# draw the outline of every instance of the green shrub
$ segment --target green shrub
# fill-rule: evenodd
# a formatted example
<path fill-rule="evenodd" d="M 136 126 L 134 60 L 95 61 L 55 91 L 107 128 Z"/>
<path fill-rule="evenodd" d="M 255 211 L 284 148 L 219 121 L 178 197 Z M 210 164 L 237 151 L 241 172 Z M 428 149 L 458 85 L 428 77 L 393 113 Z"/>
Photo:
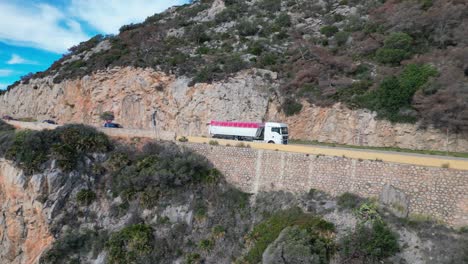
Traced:
<path fill-rule="evenodd" d="M 258 57 L 257 63 L 260 68 L 265 68 L 265 67 L 277 64 L 278 60 L 278 56 L 276 53 L 270 52 L 263 52 L 259 58 Z"/>
<path fill-rule="evenodd" d="M 157 144 L 150 146 L 146 145 L 143 149 L 144 153 L 138 156 L 121 169 L 113 173 L 113 179 L 111 183 L 111 189 L 114 196 L 121 195 L 130 199 L 133 199 L 153 190 L 164 191 L 169 188 L 173 188 L 187 186 L 191 184 L 210 183 L 216 182 L 221 176 L 219 172 L 210 166 L 206 158 L 188 151 L 181 151 L 177 145 L 173 144 L 163 145 Z"/>
<path fill-rule="evenodd" d="M 259 29 L 256 24 L 247 20 L 242 20 L 244 21 L 239 22 L 237 26 L 237 29 L 240 35 L 243 36 L 251 36 L 255 35 L 258 31 Z"/>
<path fill-rule="evenodd" d="M 2 120 L 0 120 L 0 133 L 6 131 L 12 131 L 16 129 L 11 125 L 7 123 Z"/>
<path fill-rule="evenodd" d="M 186 256 L 185 260 L 187 264 L 191 264 L 198 263 L 201 259 L 201 258 L 200 254 L 196 253 L 191 253 Z"/>
<path fill-rule="evenodd" d="M 408 64 L 399 77 L 388 77 L 383 80 L 379 87 L 372 96 L 376 99 L 372 109 L 377 111 L 381 117 L 385 117 L 391 121 L 404 121 L 409 119 L 404 116 L 400 115 L 400 109 L 411 108 L 412 99 L 415 92 L 424 86 L 429 79 L 429 78 L 437 75 L 437 70 L 431 66 L 418 64 Z"/>
<path fill-rule="evenodd" d="M 207 33 L 209 29 L 206 25 L 207 24 L 197 24 L 187 29 L 186 34 L 189 40 L 198 44 L 204 43 L 205 42 L 211 40 L 211 38 Z"/>
<path fill-rule="evenodd" d="M 233 54 L 235 55 L 230 55 L 222 57 L 218 59 L 217 64 L 222 64 L 222 69 L 225 74 L 229 74 L 238 72 L 246 67 L 246 62 L 241 58 L 239 54 Z"/>
<path fill-rule="evenodd" d="M 110 151 L 112 147 L 111 143 L 108 137 L 104 134 L 91 127 L 80 125 L 65 125 L 54 130 L 34 131 L 21 131 L 16 134 L 11 147 L 7 150 L 6 157 L 11 160 L 15 161 L 27 174 L 32 174 L 40 171 L 41 165 L 51 158 L 56 159 L 59 167 L 65 171 L 69 171 L 75 169 L 77 164 L 89 153 L 104 153 Z"/>
<path fill-rule="evenodd" d="M 337 200 L 337 204 L 340 210 L 341 209 L 355 209 L 359 207 L 363 200 L 362 198 L 354 194 L 346 192 L 339 196 L 338 196 Z"/>
<path fill-rule="evenodd" d="M 339 30 L 336 26 L 325 26 L 321 28 L 320 31 L 322 34 L 328 37 L 331 37 L 336 34 Z"/>
<path fill-rule="evenodd" d="M 0 131 L 0 157 L 1 157 L 5 156 L 7 152 L 12 146 L 15 136 L 14 130 L 10 130 L 12 131 Z"/>
<path fill-rule="evenodd" d="M 200 46 L 202 47 L 197 48 L 196 53 L 199 54 L 208 54 L 211 50 L 210 48 L 205 46 Z"/>
<path fill-rule="evenodd" d="M 292 23 L 291 22 L 291 17 L 286 13 L 281 13 L 275 20 L 275 24 L 279 26 L 280 27 L 290 27 Z"/>
<path fill-rule="evenodd" d="M 338 46 L 342 46 L 346 44 L 348 40 L 349 37 L 349 33 L 344 31 L 340 31 L 335 34 L 335 39 L 337 43 Z"/>
<path fill-rule="evenodd" d="M 106 245 L 108 252 L 108 259 L 109 263 L 138 263 L 153 251 L 154 245 L 153 229 L 149 226 L 144 224 L 136 224 L 123 228 L 122 230 L 112 234 Z"/>
<path fill-rule="evenodd" d="M 180 142 L 188 142 L 188 139 L 184 136 L 181 137 L 177 140 Z"/>
<path fill-rule="evenodd" d="M 412 37 L 405 33 L 397 32 L 398 33 L 393 33 L 386 38 L 384 42 L 384 46 L 378 50 L 377 49 L 376 55 L 376 59 L 380 62 L 386 64 L 390 64 L 395 65 L 399 64 L 403 60 L 409 58 L 411 55 L 411 49 L 413 41 Z"/>
<path fill-rule="evenodd" d="M 238 16 L 239 15 L 238 8 L 237 6 L 230 6 L 228 7 L 227 7 L 222 11 L 215 16 L 215 20 L 218 24 L 235 20 Z"/>
<path fill-rule="evenodd" d="M 214 241 L 210 239 L 205 239 L 201 240 L 199 244 L 199 248 L 203 250 L 208 251 L 212 250 L 214 246 Z"/>
<path fill-rule="evenodd" d="M 422 5 L 422 9 L 426 10 L 432 7 L 433 5 L 433 0 L 419 0 L 419 1 Z"/>
<path fill-rule="evenodd" d="M 81 190 L 77 193 L 77 197 L 76 198 L 78 203 L 81 205 L 87 206 L 91 204 L 96 198 L 96 194 L 91 190 Z"/>
<path fill-rule="evenodd" d="M 248 52 L 252 54 L 257 56 L 261 55 L 264 50 L 265 52 L 265 47 L 263 43 L 264 42 L 259 41 L 255 41 L 251 43 L 250 43 L 248 48 Z"/>
<path fill-rule="evenodd" d="M 378 221 L 372 223 L 371 227 L 364 225 L 359 225 L 354 232 L 350 233 L 341 240 L 340 244 L 341 250 L 340 252 L 343 258 L 348 260 L 361 261 L 361 263 L 368 263 L 379 262 L 388 257 L 392 256 L 398 252 L 399 252 L 398 238 L 397 234 L 390 230 L 384 222 Z"/>
<path fill-rule="evenodd" d="M 283 104 L 283 110 L 287 116 L 292 116 L 301 112 L 303 106 L 302 105 L 302 104 L 291 98 L 287 98 Z"/>
<path fill-rule="evenodd" d="M 409 58 L 411 54 L 408 52 L 404 50 L 398 49 L 382 48 L 376 51 L 376 59 L 381 63 L 386 64 L 397 65 L 403 60 Z"/>
<path fill-rule="evenodd" d="M 196 83 L 211 83 L 216 78 L 217 74 L 222 73 L 222 71 L 218 66 L 218 65 L 211 64 L 211 65 L 206 66 L 197 72 L 195 76 L 192 80 L 190 84 L 190 85 L 194 85 Z"/>
<path fill-rule="evenodd" d="M 243 259 L 248 263 L 259 263 L 262 259 L 262 255 L 265 250 L 272 242 L 276 240 L 281 231 L 287 227 L 296 227 L 307 232 L 310 239 L 310 247 L 319 258 L 321 263 L 327 263 L 331 256 L 334 250 L 333 241 L 324 234 L 326 234 L 334 231 L 334 225 L 318 217 L 304 213 L 298 208 L 294 208 L 288 210 L 282 211 L 275 214 L 259 224 L 255 226 L 253 230 L 248 234 L 247 239 L 253 245 Z"/>
<path fill-rule="evenodd" d="M 405 33 L 399 32 L 398 32 L 390 34 L 385 40 L 384 43 L 384 47 L 390 49 L 398 49 L 408 51 L 410 51 L 413 41 L 412 37 Z"/>
<path fill-rule="evenodd" d="M 224 227 L 220 225 L 216 225 L 216 226 L 212 228 L 212 232 L 214 236 L 220 236 L 225 234 L 226 232 L 226 228 L 224 228 Z"/>
<path fill-rule="evenodd" d="M 108 237 L 107 232 L 103 231 L 99 232 L 91 230 L 83 230 L 81 231 L 73 231 L 64 235 L 52 243 L 52 247 L 41 256 L 39 263 L 44 264 L 69 263 L 73 263 L 72 257 L 76 254 L 84 253 L 85 251 L 88 255 L 90 251 L 95 258 L 101 252 Z"/>
<path fill-rule="evenodd" d="M 259 9 L 261 10 L 265 10 L 271 12 L 276 12 L 281 10 L 281 0 L 263 0 L 259 2 L 258 3 Z"/>
<path fill-rule="evenodd" d="M 216 146 L 219 145 L 219 142 L 215 140 L 210 140 L 209 142 L 209 146 L 210 145 Z"/>
<path fill-rule="evenodd" d="M 16 133 L 11 146 L 6 153 L 6 158 L 14 161 L 23 169 L 26 174 L 32 174 L 39 171 L 42 164 L 48 160 L 48 156 L 50 152 L 51 145 L 60 140 L 54 132 L 46 131 L 25 131 L 20 131 Z"/>

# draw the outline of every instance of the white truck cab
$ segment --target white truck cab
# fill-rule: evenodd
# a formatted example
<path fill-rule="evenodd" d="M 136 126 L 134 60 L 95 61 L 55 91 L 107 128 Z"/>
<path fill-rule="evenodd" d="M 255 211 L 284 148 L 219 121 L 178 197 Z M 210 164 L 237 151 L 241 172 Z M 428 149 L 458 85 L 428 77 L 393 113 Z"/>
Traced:
<path fill-rule="evenodd" d="M 256 141 L 261 141 L 266 143 L 283 144 L 288 144 L 288 140 L 289 136 L 288 131 L 288 127 L 286 124 L 282 123 L 271 122 L 267 122 L 257 130 Z"/>

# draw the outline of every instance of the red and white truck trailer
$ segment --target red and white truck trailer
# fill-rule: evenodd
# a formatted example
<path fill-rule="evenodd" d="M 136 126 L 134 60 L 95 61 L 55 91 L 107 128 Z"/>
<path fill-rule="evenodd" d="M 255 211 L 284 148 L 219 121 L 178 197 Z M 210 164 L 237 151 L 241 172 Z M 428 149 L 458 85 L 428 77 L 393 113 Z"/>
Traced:
<path fill-rule="evenodd" d="M 263 142 L 265 143 L 284 144 L 288 144 L 288 137 L 289 137 L 287 124 L 282 123 L 270 122 L 261 123 L 251 122 L 216 121 L 211 121 L 209 125 L 209 133 L 213 138 L 228 139 Z"/>

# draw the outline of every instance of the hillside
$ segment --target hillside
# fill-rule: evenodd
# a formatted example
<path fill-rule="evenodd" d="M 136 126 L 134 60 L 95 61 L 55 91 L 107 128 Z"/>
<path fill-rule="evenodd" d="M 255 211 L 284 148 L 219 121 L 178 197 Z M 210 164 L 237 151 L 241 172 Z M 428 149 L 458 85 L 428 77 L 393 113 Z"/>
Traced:
<path fill-rule="evenodd" d="M 28 75 L 9 87 L 3 98 L 4 112 L 34 118 L 45 118 L 49 115 L 63 122 L 76 121 L 95 124 L 100 111 L 114 110 L 128 127 L 147 127 L 154 108 L 165 114 L 160 119 L 163 128 L 186 134 L 206 134 L 204 125 L 209 119 L 252 120 L 272 119 L 289 121 L 295 138 L 359 145 L 394 146 L 411 148 L 467 151 L 466 133 L 468 129 L 468 76 L 468 6 L 466 1 L 421 0 L 403 1 L 390 0 L 342 1 L 265 0 L 253 1 L 204 0 L 171 9 L 148 18 L 142 23 L 123 26 L 117 36 L 98 36 L 76 46 L 44 72 Z M 47 102 L 65 95 L 52 105 Z M 99 101 L 93 102 L 96 96 L 102 96 Z M 112 102 L 106 102 L 111 93 Z M 223 109 L 231 109 L 232 114 Z"/>
<path fill-rule="evenodd" d="M 424 215 L 407 218 L 396 217 L 376 202 L 347 193 L 335 198 L 313 189 L 303 195 L 281 192 L 264 192 L 253 195 L 242 192 L 226 182 L 224 176 L 203 157 L 178 144 L 161 142 L 115 142 L 92 128 L 80 125 L 69 125 L 52 130 L 36 131 L 17 131 L 0 121 L 0 245 L 0 263 L 51 263 L 300 263 L 465 263 L 468 259 L 466 248 L 467 238 L 465 229 L 458 230 L 434 223 Z"/>

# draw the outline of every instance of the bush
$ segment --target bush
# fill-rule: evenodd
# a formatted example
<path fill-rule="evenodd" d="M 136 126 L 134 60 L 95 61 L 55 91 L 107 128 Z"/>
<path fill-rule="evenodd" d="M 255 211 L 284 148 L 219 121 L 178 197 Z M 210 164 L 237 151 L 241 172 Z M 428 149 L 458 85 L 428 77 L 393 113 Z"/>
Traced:
<path fill-rule="evenodd" d="M 338 46 L 342 46 L 346 44 L 348 40 L 349 36 L 349 33 L 344 31 L 341 31 L 335 34 L 335 39 Z"/>
<path fill-rule="evenodd" d="M 301 112 L 303 106 L 302 105 L 302 104 L 291 98 L 287 98 L 283 104 L 283 110 L 287 116 L 292 116 Z"/>
<path fill-rule="evenodd" d="M 309 239 L 309 246 L 315 255 L 320 259 L 320 263 L 326 263 L 330 258 L 334 250 L 333 240 L 323 235 L 334 231 L 334 225 L 318 217 L 303 213 L 298 207 L 291 209 L 279 212 L 257 225 L 253 229 L 246 238 L 253 244 L 244 259 L 247 263 L 257 263 L 261 262 L 263 253 L 268 246 L 274 241 L 275 241 L 282 230 L 288 227 L 296 227 L 307 232 Z"/>
<path fill-rule="evenodd" d="M 276 12 L 281 10 L 281 0 L 262 0 L 262 1 L 258 3 L 259 9 L 261 10 L 265 10 L 271 12 Z"/>
<path fill-rule="evenodd" d="M 263 42 L 257 41 L 253 41 L 255 42 L 250 43 L 248 48 L 248 52 L 254 55 L 258 56 L 262 54 L 265 50 L 265 46 L 264 46 Z"/>
<path fill-rule="evenodd" d="M 247 64 L 246 63 L 238 54 L 234 54 L 236 55 L 230 55 L 219 59 L 217 62 L 223 64 L 222 69 L 225 74 L 228 74 L 235 73 L 245 68 Z"/>
<path fill-rule="evenodd" d="M 291 21 L 291 17 L 286 13 L 282 13 L 276 18 L 275 23 L 276 24 L 280 27 L 290 27 L 292 25 Z"/>
<path fill-rule="evenodd" d="M 16 129 L 11 125 L 7 123 L 2 120 L 0 120 L 0 133 L 3 132 L 8 131 L 12 131 Z"/>
<path fill-rule="evenodd" d="M 43 254 L 40 259 L 39 263 L 44 264 L 68 263 L 72 263 L 72 257 L 76 254 L 83 252 L 92 252 L 94 256 L 101 251 L 104 247 L 104 243 L 107 239 L 107 232 L 98 232 L 90 230 L 84 230 L 82 231 L 74 231 L 67 233 L 52 244 L 52 248 Z"/>
<path fill-rule="evenodd" d="M 268 52 L 266 53 L 262 53 L 262 54 L 258 59 L 257 63 L 259 67 L 264 68 L 268 66 L 276 65 L 278 60 L 278 56 L 276 53 Z"/>
<path fill-rule="evenodd" d="M 155 144 L 150 147 L 147 145 L 143 148 L 145 153 L 128 162 L 128 165 L 119 170 L 114 172 L 111 184 L 111 189 L 114 196 L 121 195 L 130 199 L 133 199 L 146 193 L 156 190 L 163 192 L 168 190 L 168 188 L 173 188 L 202 183 L 213 183 L 219 180 L 220 176 L 219 172 L 210 166 L 206 158 L 188 151 L 181 151 L 177 145 L 173 144 L 163 145 Z"/>
<path fill-rule="evenodd" d="M 210 140 L 209 142 L 209 146 L 210 145 L 216 146 L 219 145 L 219 142 L 215 140 Z"/>
<path fill-rule="evenodd" d="M 184 136 L 181 137 L 177 140 L 180 142 L 188 142 L 188 139 Z"/>
<path fill-rule="evenodd" d="M 413 39 L 408 34 L 399 32 L 400 33 L 393 33 L 386 38 L 384 42 L 384 47 L 378 50 L 376 54 L 376 59 L 380 62 L 386 64 L 398 65 L 401 61 L 410 57 L 411 55 L 411 48 L 413 43 Z"/>
<path fill-rule="evenodd" d="M 204 239 L 202 240 L 201 240 L 199 244 L 199 248 L 203 250 L 208 251 L 212 250 L 212 249 L 214 246 L 214 241 L 210 239 Z"/>
<path fill-rule="evenodd" d="M 77 197 L 76 198 L 78 203 L 81 205 L 87 206 L 91 204 L 96 198 L 96 194 L 91 190 L 81 190 L 77 193 Z"/>
<path fill-rule="evenodd" d="M 336 26 L 325 26 L 321 28 L 320 31 L 322 34 L 328 37 L 331 37 L 336 34 L 339 30 Z"/>
<path fill-rule="evenodd" d="M 354 194 L 346 192 L 347 193 L 341 194 L 343 195 L 338 196 L 337 201 L 337 206 L 338 204 L 339 209 L 355 209 L 359 207 L 363 200 L 362 198 Z"/>
<path fill-rule="evenodd" d="M 26 174 L 32 174 L 40 171 L 41 165 L 47 161 L 50 157 L 57 160 L 57 164 L 62 170 L 69 171 L 75 169 L 78 163 L 89 153 L 104 153 L 109 151 L 113 148 L 108 137 L 94 128 L 82 125 L 65 125 L 54 130 L 34 131 L 21 131 L 16 134 L 11 146 L 7 151 L 6 158 L 14 161 L 24 170 Z"/>
<path fill-rule="evenodd" d="M 238 31 L 241 36 L 251 36 L 255 35 L 258 31 L 259 29 L 256 24 L 247 20 L 244 20 L 239 23 L 238 22 L 237 29 Z"/>
<path fill-rule="evenodd" d="M 394 255 L 399 251 L 398 238 L 397 234 L 391 231 L 385 223 L 380 221 L 372 222 L 371 228 L 365 225 L 359 225 L 354 232 L 350 233 L 342 239 L 340 243 L 341 249 L 340 253 L 344 259 L 359 261 L 362 263 L 368 263 L 379 262 L 386 258 Z"/>
<path fill-rule="evenodd" d="M 373 95 L 375 99 L 373 108 L 383 117 L 387 118 L 391 121 L 405 121 L 409 118 L 400 114 L 400 110 L 406 108 L 411 108 L 412 99 L 416 91 L 420 89 L 429 79 L 437 74 L 436 69 L 429 65 L 415 64 L 408 64 L 399 77 L 388 77 L 384 79 Z"/>
<path fill-rule="evenodd" d="M 143 224 L 136 224 L 124 228 L 120 231 L 112 234 L 106 245 L 108 252 L 108 259 L 109 263 L 138 263 L 151 253 L 154 247 L 154 240 L 153 231 L 150 226 Z"/>
<path fill-rule="evenodd" d="M 107 111 L 105 112 L 103 112 L 100 116 L 101 120 L 109 121 L 113 121 L 115 118 L 114 114 L 112 113 L 114 112 Z"/>
<path fill-rule="evenodd" d="M 403 60 L 409 58 L 411 54 L 405 50 L 397 49 L 382 48 L 376 51 L 376 58 L 378 62 L 385 64 L 397 65 Z"/>
<path fill-rule="evenodd" d="M 385 40 L 384 43 L 384 47 L 390 49 L 397 49 L 401 50 L 410 51 L 411 47 L 412 47 L 413 41 L 412 37 L 405 33 L 399 32 L 395 33 L 391 33 Z"/>

